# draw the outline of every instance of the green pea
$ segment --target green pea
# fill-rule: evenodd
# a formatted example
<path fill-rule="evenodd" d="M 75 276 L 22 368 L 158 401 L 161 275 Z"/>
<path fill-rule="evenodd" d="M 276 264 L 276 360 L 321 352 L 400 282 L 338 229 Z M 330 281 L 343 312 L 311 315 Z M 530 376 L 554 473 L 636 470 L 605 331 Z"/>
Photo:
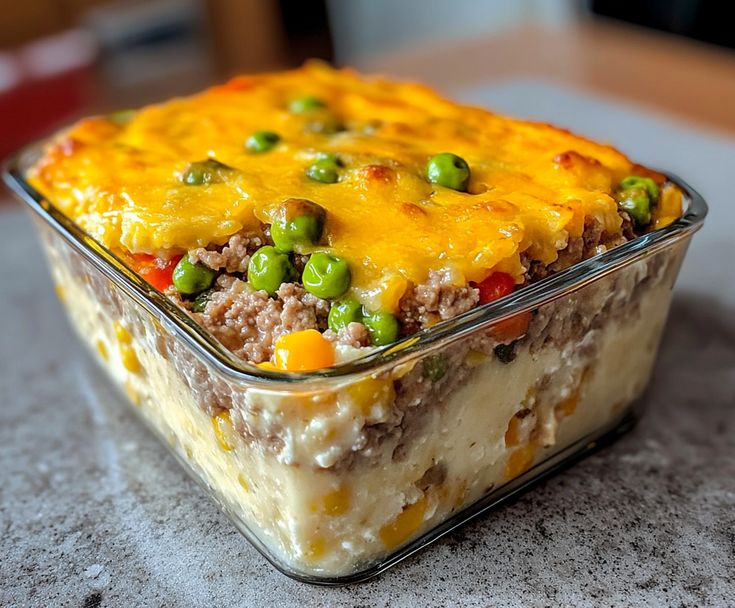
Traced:
<path fill-rule="evenodd" d="M 326 104 L 319 98 L 313 95 L 307 95 L 290 100 L 288 107 L 292 113 L 304 113 L 320 109 L 325 108 Z"/>
<path fill-rule="evenodd" d="M 426 177 L 429 182 L 459 191 L 466 191 L 470 177 L 470 168 L 466 161 L 460 157 L 452 153 L 445 152 L 436 155 L 430 158 L 426 167 Z"/>
<path fill-rule="evenodd" d="M 247 279 L 253 289 L 266 291 L 269 295 L 273 296 L 282 284 L 296 280 L 297 274 L 288 254 L 278 251 L 274 246 L 262 246 L 249 259 Z"/>
<path fill-rule="evenodd" d="M 362 308 L 359 302 L 349 298 L 333 303 L 328 316 L 328 327 L 335 332 L 346 327 L 350 322 L 360 322 L 362 319 Z"/>
<path fill-rule="evenodd" d="M 634 187 L 622 190 L 617 194 L 618 206 L 629 214 L 637 226 L 646 226 L 652 221 L 650 198 L 646 189 Z"/>
<path fill-rule="evenodd" d="M 322 235 L 326 216 L 326 211 L 319 205 L 309 200 L 292 198 L 285 201 L 279 205 L 275 212 L 271 226 L 271 236 L 277 249 L 284 252 L 300 251 L 306 246 L 317 244 Z"/>
<path fill-rule="evenodd" d="M 372 343 L 377 346 L 387 345 L 394 342 L 398 339 L 400 327 L 397 319 L 393 314 L 383 311 L 368 312 L 363 310 L 364 315 L 362 321 L 366 327 L 371 338 Z"/>
<path fill-rule="evenodd" d="M 317 161 L 321 160 L 324 161 L 328 161 L 333 163 L 339 167 L 343 167 L 343 161 L 339 158 L 337 154 L 329 152 L 317 152 L 316 157 Z"/>
<path fill-rule="evenodd" d="M 306 290 L 320 298 L 327 299 L 334 299 L 342 295 L 350 288 L 351 276 L 349 266 L 345 260 L 337 256 L 322 252 L 317 252 L 311 255 L 304 268 L 302 275 L 302 282 Z"/>
<path fill-rule="evenodd" d="M 652 202 L 658 200 L 660 191 L 658 186 L 652 178 L 640 176 L 628 176 L 621 181 L 620 185 L 620 189 L 623 190 L 631 188 L 644 188 L 647 192 Z"/>
<path fill-rule="evenodd" d="M 193 264 L 189 259 L 188 255 L 184 255 L 174 268 L 172 277 L 174 287 L 181 293 L 187 295 L 192 295 L 197 294 L 210 288 L 214 280 L 217 275 L 217 271 L 200 264 Z"/>
<path fill-rule="evenodd" d="M 204 291 L 197 295 L 193 301 L 191 308 L 192 312 L 200 313 L 204 311 L 209 300 L 210 294 L 210 290 Z"/>
<path fill-rule="evenodd" d="M 448 368 L 448 360 L 445 354 L 441 353 L 423 359 L 422 364 L 422 376 L 434 383 L 436 383 L 444 377 Z"/>
<path fill-rule="evenodd" d="M 202 161 L 193 162 L 189 164 L 182 175 L 181 180 L 185 185 L 206 185 L 221 181 L 223 173 L 232 170 L 230 167 L 212 158 Z"/>
<path fill-rule="evenodd" d="M 277 133 L 270 131 L 257 131 L 249 136 L 245 144 L 246 148 L 253 153 L 263 153 L 270 150 L 279 143 L 281 138 Z"/>
<path fill-rule="evenodd" d="M 339 173 L 340 163 L 335 155 L 324 155 L 307 168 L 306 175 L 311 179 L 323 183 L 336 183 L 339 178 Z"/>

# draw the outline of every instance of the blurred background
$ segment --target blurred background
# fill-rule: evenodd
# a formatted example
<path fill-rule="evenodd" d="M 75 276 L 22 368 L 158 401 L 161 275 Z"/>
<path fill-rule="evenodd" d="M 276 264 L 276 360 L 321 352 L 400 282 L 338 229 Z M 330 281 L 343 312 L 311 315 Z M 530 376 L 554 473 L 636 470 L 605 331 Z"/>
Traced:
<path fill-rule="evenodd" d="M 137 106 L 155 100 L 188 93 L 233 74 L 296 66 L 309 57 L 425 81 L 446 91 L 475 82 L 522 76 L 545 78 L 622 97 L 735 132 L 735 32 L 728 18 L 732 3 L 709 0 L 289 0 L 0 0 L 0 157 L 78 115 Z"/>

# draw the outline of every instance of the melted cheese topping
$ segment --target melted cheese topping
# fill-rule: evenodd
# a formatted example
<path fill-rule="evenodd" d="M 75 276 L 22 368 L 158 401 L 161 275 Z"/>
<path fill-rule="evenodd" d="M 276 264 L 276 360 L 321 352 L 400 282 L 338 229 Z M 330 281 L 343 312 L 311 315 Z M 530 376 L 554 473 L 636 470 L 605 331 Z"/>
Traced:
<path fill-rule="evenodd" d="M 581 235 L 586 218 L 596 218 L 607 233 L 618 233 L 621 223 L 611 191 L 620 179 L 634 169 L 628 159 L 611 147 L 594 143 L 549 125 L 516 120 L 447 101 L 423 86 L 366 78 L 313 63 L 295 71 L 238 78 L 197 95 L 141 109 L 126 125 L 102 117 L 83 120 L 56 139 L 30 174 L 35 186 L 97 240 L 111 248 L 167 256 L 200 246 L 223 244 L 231 234 L 268 222 L 273 206 L 290 197 L 312 199 L 328 211 L 323 244 L 351 263 L 354 287 L 365 290 L 382 285 L 399 292 L 408 281 L 421 283 L 431 269 L 452 268 L 457 283 L 482 280 L 495 269 L 521 276 L 520 252 L 549 264 L 572 236 Z M 467 194 L 427 183 L 423 173 L 428 158 L 445 150 L 462 156 L 472 168 Z M 236 169 L 220 183 L 188 187 L 179 180 L 188 163 L 212 157 Z M 321 151 L 337 153 L 345 166 L 338 184 L 322 184 L 305 177 L 305 170 Z M 247 151 L 243 141 L 256 130 L 276 131 L 283 139 L 272 151 L 256 155 Z M 287 110 L 290 99 L 313 94 L 326 103 L 324 110 L 299 114 Z M 348 129 L 330 136 L 314 131 L 311 122 L 338 118 Z"/>

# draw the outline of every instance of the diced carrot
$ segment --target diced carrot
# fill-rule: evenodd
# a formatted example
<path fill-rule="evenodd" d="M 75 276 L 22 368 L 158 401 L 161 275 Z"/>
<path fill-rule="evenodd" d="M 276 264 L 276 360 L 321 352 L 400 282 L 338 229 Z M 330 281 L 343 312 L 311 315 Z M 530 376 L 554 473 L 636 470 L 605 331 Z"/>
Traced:
<path fill-rule="evenodd" d="M 181 258 L 181 255 L 175 256 L 167 260 L 162 258 L 157 258 L 147 254 L 136 254 L 133 262 L 139 275 L 157 290 L 163 291 L 172 285 L 173 280 L 172 276 L 174 268 Z"/>
<path fill-rule="evenodd" d="M 485 304 L 501 298 L 512 293 L 515 287 L 515 279 L 509 274 L 501 272 L 495 272 L 475 286 L 480 290 L 480 304 Z M 509 342 L 518 338 L 527 332 L 532 316 L 531 312 L 524 312 L 494 324 L 492 328 L 492 334 L 499 342 Z"/>
<path fill-rule="evenodd" d="M 490 331 L 494 338 L 500 342 L 510 342 L 517 339 L 527 333 L 532 317 L 532 313 L 527 311 L 513 316 L 498 322 L 493 325 Z"/>
<path fill-rule="evenodd" d="M 515 285 L 515 279 L 509 274 L 501 272 L 494 272 L 481 282 L 476 284 L 479 291 L 480 300 L 480 304 L 485 304 L 494 301 L 513 292 Z"/>

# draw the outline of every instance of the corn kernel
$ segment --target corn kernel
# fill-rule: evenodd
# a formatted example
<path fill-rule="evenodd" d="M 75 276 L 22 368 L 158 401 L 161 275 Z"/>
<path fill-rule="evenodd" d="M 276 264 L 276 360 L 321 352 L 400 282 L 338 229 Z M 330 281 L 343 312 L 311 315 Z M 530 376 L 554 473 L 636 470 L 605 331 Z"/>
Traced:
<path fill-rule="evenodd" d="M 250 486 L 244 474 L 240 473 L 238 476 L 238 481 L 240 485 L 245 491 L 245 492 L 249 492 L 250 490 Z"/>
<path fill-rule="evenodd" d="M 574 413 L 578 404 L 580 395 L 580 390 L 576 389 L 565 399 L 558 403 L 555 407 L 555 412 L 560 416 L 568 416 Z"/>
<path fill-rule="evenodd" d="M 476 367 L 484 363 L 489 359 L 488 355 L 480 351 L 471 350 L 467 352 L 464 358 L 464 363 L 470 367 Z"/>
<path fill-rule="evenodd" d="M 504 439 L 506 447 L 511 447 L 519 445 L 521 437 L 520 434 L 521 421 L 522 419 L 515 415 L 510 418 Z"/>
<path fill-rule="evenodd" d="M 658 204 L 654 206 L 653 215 L 653 225 L 654 229 L 660 228 L 672 223 L 680 217 L 682 213 L 682 193 L 678 188 L 672 187 L 666 187 L 661 191 L 660 200 Z"/>
<path fill-rule="evenodd" d="M 572 415 L 579 404 L 582 388 L 587 382 L 591 372 L 590 368 L 585 368 L 582 373 L 578 384 L 568 397 L 560 402 L 555 407 L 555 412 L 558 418 Z"/>
<path fill-rule="evenodd" d="M 132 336 L 128 330 L 119 322 L 114 322 L 114 330 L 118 340 L 122 344 L 128 344 L 132 343 Z"/>
<path fill-rule="evenodd" d="M 416 502 L 404 507 L 402 511 L 391 523 L 387 524 L 380 529 L 379 535 L 384 546 L 389 549 L 396 547 L 405 541 L 420 527 L 423 522 L 426 509 L 426 497 L 424 496 Z"/>
<path fill-rule="evenodd" d="M 306 371 L 324 368 L 332 366 L 335 360 L 334 347 L 332 343 L 325 338 L 316 330 L 310 329 L 295 332 L 281 336 L 277 341 L 275 347 L 275 364 L 278 369 L 290 371 Z"/>
<path fill-rule="evenodd" d="M 141 402 L 141 398 L 139 393 L 134 387 L 131 382 L 127 381 L 124 384 L 124 391 L 129 400 L 136 406 L 140 406 Z"/>
<path fill-rule="evenodd" d="M 308 544 L 305 553 L 305 558 L 309 561 L 318 561 L 326 554 L 326 542 L 320 537 L 314 537 Z"/>
<path fill-rule="evenodd" d="M 512 479 L 518 476 L 528 470 L 534 462 L 536 447 L 534 444 L 529 443 L 513 450 L 508 457 L 505 467 L 504 475 L 506 480 Z"/>
<path fill-rule="evenodd" d="M 321 512 L 330 516 L 337 516 L 345 513 L 349 510 L 350 504 L 350 493 L 348 488 L 343 486 L 335 490 L 324 495 L 322 499 Z"/>
<path fill-rule="evenodd" d="M 63 302 L 64 301 L 66 297 L 64 286 L 56 284 L 54 289 L 58 299 Z"/>
<path fill-rule="evenodd" d="M 97 350 L 101 359 L 106 362 L 110 361 L 109 360 L 109 356 L 106 344 L 101 340 L 98 339 L 95 344 Z"/>
<path fill-rule="evenodd" d="M 393 382 L 388 379 L 380 379 L 368 377 L 355 383 L 348 387 L 347 392 L 352 400 L 366 417 L 371 414 L 373 406 L 377 404 L 381 405 L 392 401 L 395 397 Z"/>
<path fill-rule="evenodd" d="M 229 410 L 225 410 L 212 417 L 212 423 L 215 436 L 219 445 L 223 451 L 232 451 L 235 447 L 231 440 L 232 433 L 234 432 L 230 418 Z"/>
<path fill-rule="evenodd" d="M 141 365 L 136 353 L 132 346 L 125 344 L 120 344 L 120 355 L 123 366 L 131 373 L 138 373 L 141 369 Z"/>

